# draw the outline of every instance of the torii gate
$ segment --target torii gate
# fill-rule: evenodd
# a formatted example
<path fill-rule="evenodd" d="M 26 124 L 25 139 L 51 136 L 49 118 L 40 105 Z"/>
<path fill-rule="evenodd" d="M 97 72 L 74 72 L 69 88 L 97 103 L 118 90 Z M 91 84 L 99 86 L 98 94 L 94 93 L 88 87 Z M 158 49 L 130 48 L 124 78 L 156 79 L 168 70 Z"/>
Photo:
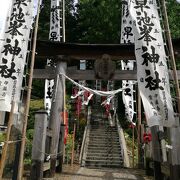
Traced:
<path fill-rule="evenodd" d="M 96 60 L 101 59 L 103 54 L 108 54 L 111 58 L 113 60 L 126 60 L 135 59 L 134 49 L 134 45 L 122 44 L 83 44 L 67 43 L 63 43 L 48 41 L 37 41 L 37 58 L 38 58 L 45 61 L 47 57 L 52 58 L 50 57 L 55 57 L 55 61 L 59 61 L 57 59 L 58 54 L 59 56 L 61 55 L 62 60 L 67 62 L 72 61 L 70 62 L 78 60 L 83 59 L 89 60 L 87 59 Z M 67 75 L 73 79 L 78 80 L 95 80 L 95 71 L 91 70 L 82 71 L 69 68 L 67 68 Z M 124 70 L 115 70 L 114 75 L 111 80 L 137 80 L 136 74 L 136 70 L 130 70 L 132 71 Z M 50 79 L 55 78 L 55 69 L 49 68 L 49 67 L 46 69 L 35 69 L 34 72 L 34 78 L 41 79 Z M 179 58 L 180 56 L 180 39 L 177 39 L 173 41 L 174 49 L 174 53 L 177 58 Z M 180 79 L 180 73 L 178 70 L 178 79 Z M 169 77 L 172 79 L 172 76 Z"/>
<path fill-rule="evenodd" d="M 116 60 L 124 60 L 135 59 L 134 50 L 134 45 L 112 44 L 107 45 L 99 44 L 100 45 L 94 44 L 80 44 L 60 43 L 48 41 L 37 41 L 37 57 L 44 60 L 48 57 L 52 57 L 56 61 L 57 65 L 55 69 L 51 68 L 41 69 L 35 69 L 33 78 L 42 79 L 55 79 L 56 83 L 59 73 L 63 73 L 67 75 L 71 78 L 75 80 L 93 80 L 97 79 L 95 75 L 95 70 L 87 70 L 83 71 L 70 68 L 72 67 L 67 67 L 67 63 L 70 62 L 82 59 L 86 59 L 86 60 L 90 59 L 97 60 L 101 58 L 104 53 L 110 55 L 111 59 Z M 54 94 L 58 97 L 58 101 L 54 101 L 52 104 L 51 121 L 51 129 L 55 135 L 52 138 L 51 150 L 52 149 L 51 153 L 55 154 L 58 145 L 59 139 L 59 133 L 62 120 L 60 116 L 61 122 L 59 120 L 59 115 L 63 110 L 63 106 L 64 98 L 63 89 L 65 81 L 62 77 L 60 83 L 56 84 L 55 82 Z M 123 70 L 115 70 L 111 80 L 136 80 L 137 78 L 136 74 L 136 70 L 131 71 Z M 56 156 L 52 156 L 51 163 L 51 174 L 53 177 L 55 170 Z M 175 54 L 178 58 L 180 55 L 180 48 L 178 45 L 179 40 L 174 41 L 175 49 Z M 178 76 L 180 80 L 180 72 L 178 72 Z M 159 153 L 157 151 L 157 156 Z"/>

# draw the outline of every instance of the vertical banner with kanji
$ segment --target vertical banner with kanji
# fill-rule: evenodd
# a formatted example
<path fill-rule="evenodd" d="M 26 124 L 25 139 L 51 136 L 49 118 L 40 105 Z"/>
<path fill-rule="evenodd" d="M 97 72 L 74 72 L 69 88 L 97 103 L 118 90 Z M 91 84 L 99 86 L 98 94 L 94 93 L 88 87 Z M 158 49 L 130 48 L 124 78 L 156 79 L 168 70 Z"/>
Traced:
<path fill-rule="evenodd" d="M 167 64 L 167 57 L 165 52 L 161 26 L 160 25 L 160 21 L 157 4 L 155 0 L 147 1 L 135 0 L 130 2 L 129 12 L 132 18 L 134 26 L 135 46 L 135 52 L 137 63 L 137 74 L 138 84 L 146 115 L 148 125 L 151 126 L 158 125 L 170 127 L 176 124 L 174 116 L 174 112 L 171 99 L 169 83 L 169 78 Z"/>
<path fill-rule="evenodd" d="M 134 36 L 132 26 L 132 21 L 131 17 L 129 13 L 129 4 L 130 0 L 126 0 L 122 1 L 122 15 L 121 34 L 121 38 L 120 42 L 125 44 L 129 44 L 134 43 Z M 126 116 L 128 120 L 128 121 L 132 122 L 134 114 L 134 104 L 133 89 L 134 81 L 130 80 L 123 80 L 122 83 L 122 87 L 123 89 L 122 94 L 123 102 L 125 106 Z M 133 70 L 134 68 L 134 60 L 122 60 L 121 63 L 122 70 Z"/>
<path fill-rule="evenodd" d="M 4 4 L 0 6 L 0 45 L 2 42 L 4 41 L 2 41 L 4 37 L 5 29 L 7 23 L 7 19 L 11 14 L 12 3 L 14 3 L 10 0 L 6 0 L 6 3 L 2 3 Z"/>
<path fill-rule="evenodd" d="M 6 111 L 10 112 L 12 99 L 15 103 L 15 107 L 14 112 L 18 112 L 18 104 L 20 100 L 20 95 L 22 87 L 22 82 L 24 70 L 26 59 L 28 44 L 29 40 L 30 30 L 32 27 L 33 15 L 32 17 L 33 5 L 32 1 L 18 0 L 12 0 L 12 5 L 9 12 L 9 16 L 7 18 L 3 32 L 3 37 L 0 41 L 0 51 L 1 49 L 0 58 L 0 111 Z"/>
<path fill-rule="evenodd" d="M 49 36 L 49 40 L 54 41 L 63 41 L 62 39 L 63 35 L 62 20 L 62 0 L 51 0 L 51 4 L 50 19 L 50 27 Z M 50 80 L 46 79 L 45 82 L 45 99 L 44 101 L 46 110 L 50 113 L 51 105 L 52 96 L 53 92 L 54 80 Z M 48 59 L 47 62 L 47 66 L 55 67 L 55 65 L 53 59 Z"/>

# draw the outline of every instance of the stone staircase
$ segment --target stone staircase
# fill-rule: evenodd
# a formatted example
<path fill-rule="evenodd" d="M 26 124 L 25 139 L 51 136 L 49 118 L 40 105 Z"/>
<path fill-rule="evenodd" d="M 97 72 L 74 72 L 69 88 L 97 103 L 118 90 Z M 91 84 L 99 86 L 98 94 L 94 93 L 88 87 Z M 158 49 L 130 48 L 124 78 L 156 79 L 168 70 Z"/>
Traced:
<path fill-rule="evenodd" d="M 121 148 L 119 140 L 119 136 L 116 127 L 110 127 L 106 119 L 106 121 L 102 120 L 95 121 L 91 123 L 90 127 L 86 144 L 86 151 L 84 156 L 84 161 L 83 165 L 87 167 L 114 167 L 118 168 L 123 167 L 123 160 Z"/>

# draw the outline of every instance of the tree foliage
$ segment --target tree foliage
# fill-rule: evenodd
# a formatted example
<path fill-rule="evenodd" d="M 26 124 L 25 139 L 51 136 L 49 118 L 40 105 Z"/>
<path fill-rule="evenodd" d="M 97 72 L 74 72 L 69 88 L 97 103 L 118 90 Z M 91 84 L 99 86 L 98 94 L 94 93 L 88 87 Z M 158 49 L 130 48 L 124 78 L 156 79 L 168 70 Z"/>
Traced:
<path fill-rule="evenodd" d="M 119 43 L 120 28 L 121 20 L 121 1 L 113 0 L 80 0 L 78 5 L 77 6 L 77 11 L 76 15 L 77 23 L 78 41 L 88 43 Z"/>
<path fill-rule="evenodd" d="M 167 3 L 167 9 L 169 22 L 172 38 L 180 38 L 180 4 L 178 4 L 176 0 L 168 0 Z"/>
<path fill-rule="evenodd" d="M 119 43 L 120 36 L 121 18 L 121 0 L 78 0 L 78 4 L 74 5 L 74 0 L 65 0 L 66 8 L 65 12 L 66 18 L 66 42 L 71 42 L 94 43 Z M 173 38 L 177 38 L 180 37 L 180 23 L 179 19 L 180 11 L 180 5 L 174 0 L 167 0 L 167 6 L 169 22 L 172 35 Z M 44 39 L 48 40 L 49 33 L 50 7 L 50 0 L 43 0 L 43 4 L 40 16 L 38 38 L 40 39 Z"/>
<path fill-rule="evenodd" d="M 49 38 L 50 21 L 50 0 L 43 0 L 43 2 L 41 8 L 39 20 L 38 33 L 38 39 L 44 40 L 48 40 Z"/>

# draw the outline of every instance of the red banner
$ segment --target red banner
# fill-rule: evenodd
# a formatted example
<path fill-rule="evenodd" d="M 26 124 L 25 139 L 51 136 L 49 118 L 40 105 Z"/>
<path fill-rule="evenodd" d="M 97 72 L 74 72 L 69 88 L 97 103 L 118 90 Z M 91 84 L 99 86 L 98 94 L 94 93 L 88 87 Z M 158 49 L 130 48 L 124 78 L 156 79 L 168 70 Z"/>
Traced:
<path fill-rule="evenodd" d="M 65 126 L 64 139 L 64 144 L 66 144 L 68 133 L 68 113 L 66 110 L 65 112 L 61 112 L 61 116 L 63 119 L 64 124 Z"/>
<path fill-rule="evenodd" d="M 76 100 L 76 115 L 79 116 L 82 106 L 82 101 L 81 97 L 78 96 Z"/>

